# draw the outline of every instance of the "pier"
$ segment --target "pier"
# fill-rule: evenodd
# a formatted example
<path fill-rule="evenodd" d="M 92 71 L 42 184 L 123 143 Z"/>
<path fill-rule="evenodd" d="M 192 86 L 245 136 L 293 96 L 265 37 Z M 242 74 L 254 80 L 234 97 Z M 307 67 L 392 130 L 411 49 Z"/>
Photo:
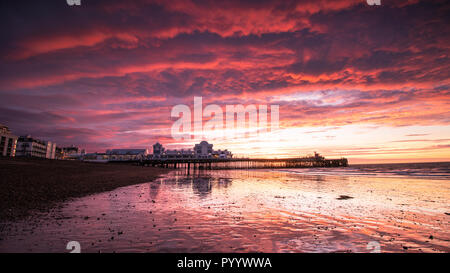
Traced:
<path fill-rule="evenodd" d="M 304 157 L 302 158 L 290 158 L 276 159 L 254 158 L 229 158 L 225 159 L 215 158 L 199 159 L 195 158 L 187 159 L 178 159 L 174 158 L 168 159 L 144 159 L 138 162 L 141 166 L 151 166 L 155 167 L 179 169 L 194 170 L 216 170 L 239 169 L 265 169 L 288 168 L 307 168 L 330 167 L 348 167 L 348 161 L 346 158 L 336 159 L 330 159 L 311 157 Z"/>

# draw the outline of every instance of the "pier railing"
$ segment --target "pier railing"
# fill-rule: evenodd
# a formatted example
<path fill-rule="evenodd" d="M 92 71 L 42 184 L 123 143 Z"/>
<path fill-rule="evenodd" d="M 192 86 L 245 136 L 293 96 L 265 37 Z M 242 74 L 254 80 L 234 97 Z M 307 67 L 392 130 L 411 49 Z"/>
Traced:
<path fill-rule="evenodd" d="M 348 167 L 348 161 L 346 158 L 334 159 L 328 159 L 320 158 L 318 159 L 313 157 L 311 158 L 290 158 L 276 159 L 254 158 L 229 158 L 225 159 L 217 158 L 206 158 L 202 159 L 198 158 L 193 158 L 183 159 L 177 158 L 155 159 L 144 159 L 139 161 L 138 164 L 145 166 L 180 169 L 180 168 L 191 169 L 204 169 L 213 170 L 236 169 L 263 169 L 286 168 L 305 168 L 328 167 Z"/>

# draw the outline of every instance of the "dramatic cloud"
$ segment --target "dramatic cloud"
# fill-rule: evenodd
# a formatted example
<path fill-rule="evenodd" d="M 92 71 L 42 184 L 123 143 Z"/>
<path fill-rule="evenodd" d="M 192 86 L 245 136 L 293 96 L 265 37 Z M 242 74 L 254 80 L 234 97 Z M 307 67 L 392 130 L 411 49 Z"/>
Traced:
<path fill-rule="evenodd" d="M 171 107 L 181 103 L 192 105 L 194 96 L 203 96 L 204 103 L 229 104 L 280 104 L 280 124 L 282 128 L 308 128 L 303 133 L 334 143 L 340 139 L 326 129 L 317 129 L 313 127 L 339 127 L 352 125 L 400 128 L 419 126 L 442 126 L 442 137 L 426 132 L 404 129 L 403 137 L 421 136 L 427 138 L 414 141 L 417 154 L 423 153 L 417 143 L 437 141 L 427 149 L 448 149 L 444 140 L 450 137 L 450 25 L 448 21 L 450 7 L 445 0 L 383 1 L 381 6 L 369 6 L 364 0 L 246 1 L 114 1 L 83 1 L 81 6 L 69 6 L 62 1 L 25 1 L 0 3 L 0 122 L 8 125 L 18 134 L 30 133 L 62 143 L 83 145 L 92 150 L 101 150 L 110 147 L 147 146 L 158 139 L 170 143 Z M 399 137 L 385 140 L 388 145 L 414 143 Z M 378 146 L 383 152 L 400 151 L 402 146 L 390 148 Z M 279 149 L 285 154 L 293 153 L 293 148 Z M 341 148 L 350 156 L 355 149 Z M 368 146 L 376 139 L 369 134 Z"/>

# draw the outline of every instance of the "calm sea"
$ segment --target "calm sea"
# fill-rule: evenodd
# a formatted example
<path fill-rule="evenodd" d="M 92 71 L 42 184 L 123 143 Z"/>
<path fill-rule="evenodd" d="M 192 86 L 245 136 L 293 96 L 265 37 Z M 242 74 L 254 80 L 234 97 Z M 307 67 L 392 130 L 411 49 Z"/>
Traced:
<path fill-rule="evenodd" d="M 450 162 L 435 162 L 431 163 L 407 163 L 385 164 L 361 164 L 357 165 L 353 164 L 346 168 L 324 168 L 302 169 L 297 169 L 281 170 L 293 173 L 299 173 L 307 175 L 329 175 L 340 176 L 338 175 L 347 176 L 374 176 L 389 177 L 406 176 L 415 178 L 434 179 L 445 179 L 450 180 Z"/>

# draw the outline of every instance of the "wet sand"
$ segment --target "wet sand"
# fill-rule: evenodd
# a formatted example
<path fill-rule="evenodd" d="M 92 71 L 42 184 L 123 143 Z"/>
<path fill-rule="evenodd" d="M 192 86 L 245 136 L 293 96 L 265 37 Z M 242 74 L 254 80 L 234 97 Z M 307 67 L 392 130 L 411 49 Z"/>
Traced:
<path fill-rule="evenodd" d="M 68 161 L 37 159 L 15 158 L 0 158 L 0 220 L 11 220 L 25 217 L 33 210 L 47 211 L 59 203 L 69 198 L 85 196 L 91 194 L 112 190 L 119 187 L 145 182 L 152 181 L 160 175 L 168 172 L 167 170 L 154 168 L 146 168 L 124 164 L 107 164 L 85 163 L 77 161 Z"/>
<path fill-rule="evenodd" d="M 76 199 L 49 213 L 34 215 L 33 219 L 2 223 L 0 252 L 68 252 L 65 245 L 70 241 L 80 242 L 82 252 L 370 252 L 379 247 L 380 252 L 450 252 L 450 219 L 449 210 L 450 186 L 447 180 L 416 179 L 400 177 L 379 177 L 304 175 L 272 171 L 254 170 L 250 171 L 206 171 L 189 175 L 173 172 L 153 182 L 119 188 L 112 191 Z"/>

